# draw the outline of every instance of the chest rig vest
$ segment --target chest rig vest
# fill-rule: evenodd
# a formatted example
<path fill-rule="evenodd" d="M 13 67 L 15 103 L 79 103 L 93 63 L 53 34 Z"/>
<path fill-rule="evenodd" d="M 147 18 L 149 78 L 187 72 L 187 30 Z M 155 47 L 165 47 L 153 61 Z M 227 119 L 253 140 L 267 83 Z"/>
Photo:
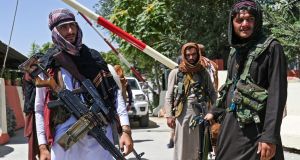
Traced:
<path fill-rule="evenodd" d="M 191 74 L 184 74 L 180 71 L 178 71 L 177 76 L 177 84 L 174 85 L 172 97 L 173 103 L 172 114 L 176 117 L 180 116 L 182 112 L 185 103 L 189 94 L 195 94 L 196 100 L 196 102 L 207 102 L 209 98 L 208 92 L 204 89 L 206 89 L 206 83 L 205 79 L 200 73 L 205 71 L 204 69 L 199 73 L 198 74 L 198 78 L 196 82 L 193 79 L 193 75 Z"/>
<path fill-rule="evenodd" d="M 218 98 L 216 102 L 216 107 L 221 108 L 226 108 L 226 112 L 235 112 L 240 126 L 242 129 L 246 124 L 255 123 L 260 123 L 261 121 L 259 116 L 259 112 L 265 108 L 267 104 L 268 92 L 266 89 L 259 86 L 255 84 L 254 80 L 250 76 L 250 68 L 253 61 L 263 53 L 274 39 L 275 38 L 269 37 L 264 37 L 251 49 L 248 56 L 242 73 L 239 78 L 234 79 L 230 79 L 227 77 L 225 84 L 220 88 L 219 92 L 220 96 Z M 232 95 L 231 98 L 231 102 L 229 106 L 225 106 L 225 103 L 228 93 Z M 230 52 L 228 63 L 229 64 L 231 63 L 231 59 L 234 54 L 236 54 L 236 51 L 233 47 Z"/>

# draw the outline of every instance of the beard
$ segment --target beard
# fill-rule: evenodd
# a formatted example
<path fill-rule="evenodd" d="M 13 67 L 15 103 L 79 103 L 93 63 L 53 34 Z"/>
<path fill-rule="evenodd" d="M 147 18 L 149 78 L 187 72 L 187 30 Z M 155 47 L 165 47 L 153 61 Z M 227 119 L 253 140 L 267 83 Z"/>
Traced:
<path fill-rule="evenodd" d="M 186 60 L 189 64 L 194 65 L 196 65 L 198 61 L 198 57 L 197 59 L 192 59 Z"/>

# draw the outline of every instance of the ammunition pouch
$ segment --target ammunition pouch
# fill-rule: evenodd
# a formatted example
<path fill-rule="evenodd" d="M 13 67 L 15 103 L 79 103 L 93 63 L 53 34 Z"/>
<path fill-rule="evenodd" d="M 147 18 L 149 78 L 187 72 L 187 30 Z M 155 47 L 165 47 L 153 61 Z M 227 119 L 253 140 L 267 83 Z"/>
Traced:
<path fill-rule="evenodd" d="M 223 84 L 220 88 L 218 92 L 219 94 L 218 98 L 217 98 L 215 106 L 218 108 L 226 108 L 225 103 L 227 95 L 227 93 L 232 83 L 233 83 L 232 80 L 227 79 L 225 83 L 226 84 Z"/>
<path fill-rule="evenodd" d="M 183 108 L 183 104 L 181 101 L 177 106 L 173 108 L 174 116 L 175 117 L 177 118 L 178 117 L 181 115 Z"/>
<path fill-rule="evenodd" d="M 269 37 L 263 37 L 254 47 L 250 49 L 245 66 L 243 72 L 240 76 L 240 80 L 237 82 L 235 91 L 233 93 L 232 101 L 236 108 L 235 109 L 238 120 L 241 128 L 246 124 L 249 124 L 254 122 L 257 124 L 261 122 L 259 115 L 260 112 L 266 107 L 268 95 L 268 91 L 265 89 L 253 83 L 252 79 L 250 75 L 250 68 L 253 61 L 263 53 L 274 39 L 275 38 Z M 231 53 L 236 53 L 233 48 Z"/>
<path fill-rule="evenodd" d="M 249 81 L 244 82 L 246 81 L 239 80 L 236 86 L 236 89 L 233 94 L 232 102 L 237 106 L 236 111 L 237 119 L 240 124 L 242 128 L 245 124 L 249 124 L 254 122 L 256 123 L 260 123 L 261 121 L 259 117 L 259 112 L 266 107 L 266 103 L 268 95 L 268 94 L 267 90 Z"/>
<path fill-rule="evenodd" d="M 64 123 L 66 120 L 70 118 L 71 114 L 71 113 L 67 111 L 64 107 L 59 107 L 52 109 L 53 116 L 52 114 L 51 118 L 51 122 L 53 125 L 55 127 L 60 124 Z"/>
<path fill-rule="evenodd" d="M 65 107 L 61 107 L 61 106 L 62 105 L 51 108 L 52 111 L 50 112 L 52 113 L 50 119 L 51 124 L 55 127 L 60 124 L 64 123 L 69 117 L 70 119 L 71 113 L 66 110 Z M 49 96 L 50 100 L 52 100 L 57 99 L 57 95 L 54 91 L 50 90 L 47 92 L 49 92 Z M 48 103 L 48 107 L 50 105 L 52 105 Z"/>
<path fill-rule="evenodd" d="M 183 103 L 182 101 L 184 93 L 184 87 L 182 82 L 179 82 L 178 85 L 175 86 L 173 91 L 175 99 L 174 100 L 172 111 L 172 113 L 175 117 L 179 117 L 183 109 Z"/>
<path fill-rule="evenodd" d="M 197 81 L 197 82 L 191 84 L 190 87 L 191 92 L 194 93 L 197 99 L 197 102 L 200 103 L 206 102 L 206 105 L 204 106 L 207 106 L 207 102 L 209 102 L 209 94 L 206 90 L 207 88 L 203 82 L 201 84 L 201 81 Z"/>

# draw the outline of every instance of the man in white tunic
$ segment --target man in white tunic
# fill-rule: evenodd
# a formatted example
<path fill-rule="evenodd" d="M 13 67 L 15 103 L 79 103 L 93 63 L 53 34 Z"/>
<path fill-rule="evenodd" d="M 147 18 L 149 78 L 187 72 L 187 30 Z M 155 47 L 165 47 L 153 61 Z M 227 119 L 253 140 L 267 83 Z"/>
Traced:
<path fill-rule="evenodd" d="M 125 104 L 120 92 L 107 67 L 107 65 L 98 52 L 82 44 L 82 32 L 76 21 L 73 13 L 66 9 L 58 9 L 53 11 L 49 15 L 49 27 L 52 32 L 52 38 L 54 45 L 54 49 L 48 51 L 47 54 L 51 55 L 50 51 L 57 51 L 66 53 L 72 60 L 81 74 L 92 81 L 101 97 L 104 99 L 104 103 L 108 106 L 109 111 L 116 112 L 122 128 L 122 132 L 120 136 L 120 147 L 123 151 L 124 155 L 128 155 L 133 150 L 133 142 L 131 136 L 131 130 L 129 126 L 129 120 Z M 48 88 L 44 87 L 36 89 L 35 108 L 37 132 L 40 153 L 40 160 L 73 160 L 77 159 L 92 160 L 98 159 L 105 160 L 112 160 L 113 158 L 109 152 L 102 148 L 102 147 L 92 136 L 86 135 L 78 141 L 67 150 L 65 150 L 56 142 L 77 120 L 75 117 L 60 107 L 58 107 L 54 110 L 49 110 L 47 107 L 47 102 L 57 98 L 53 91 Z M 49 66 L 48 74 L 53 76 L 57 82 L 61 80 L 65 89 L 72 90 L 80 87 L 80 82 L 71 75 L 67 70 L 63 68 L 53 60 L 54 62 Z M 105 129 L 106 136 L 113 142 L 113 130 L 111 125 L 108 125 Z M 40 78 L 45 79 L 45 74 L 39 74 Z M 83 102 L 85 99 L 84 95 L 81 95 Z M 51 56 L 47 60 L 51 61 Z"/>

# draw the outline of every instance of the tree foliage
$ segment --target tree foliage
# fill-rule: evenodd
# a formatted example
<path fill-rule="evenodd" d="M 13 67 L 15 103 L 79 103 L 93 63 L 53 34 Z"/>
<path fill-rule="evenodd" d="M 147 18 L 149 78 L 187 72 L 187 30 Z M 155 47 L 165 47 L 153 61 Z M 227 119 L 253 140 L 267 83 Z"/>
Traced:
<path fill-rule="evenodd" d="M 40 48 L 40 47 L 37 43 L 33 42 L 30 47 L 29 56 L 30 57 L 36 53 L 38 53 L 38 52 Z"/>
<path fill-rule="evenodd" d="M 263 4 L 265 16 L 265 25 L 269 32 L 281 42 L 284 47 L 285 54 L 287 55 L 289 62 L 292 62 L 296 60 L 299 62 L 300 46 L 300 35 L 299 37 L 300 29 L 300 1 L 292 0 L 282 0 L 280 1 L 276 1 L 271 3 Z"/>
<path fill-rule="evenodd" d="M 103 15 L 110 19 L 113 23 L 142 40 L 147 44 L 173 60 L 178 54 L 180 46 L 186 42 L 191 41 L 204 44 L 206 48 L 206 53 L 209 58 L 225 58 L 228 53 L 227 33 L 228 15 L 229 9 L 236 0 L 230 0 L 226 1 L 218 0 L 213 1 L 209 0 L 204 0 L 198 1 L 188 0 L 184 1 L 180 0 L 148 0 L 142 1 L 120 0 L 100 0 L 96 8 L 99 14 Z M 264 15 L 264 25 L 266 32 L 275 36 L 283 45 L 286 53 L 289 59 L 295 59 L 299 53 L 299 28 L 300 24 L 299 19 L 299 0 L 256 0 L 263 5 Z M 153 66 L 154 61 L 149 61 L 149 57 L 132 47 L 126 42 L 116 37 L 113 38 L 120 44 L 120 49 L 131 59 L 137 60 L 138 56 L 140 60 L 136 63 L 140 67 L 148 70 L 146 66 Z"/>
<path fill-rule="evenodd" d="M 111 5 L 106 5 L 98 9 L 98 13 L 107 15 L 113 23 L 142 40 L 147 44 L 167 56 L 174 59 L 178 56 L 178 51 L 182 44 L 191 41 L 204 44 L 210 57 L 218 58 L 221 57 L 220 52 L 227 42 L 226 34 L 227 32 L 227 13 L 234 0 L 224 2 L 221 0 L 212 1 L 208 0 L 200 1 L 195 1 L 189 0 L 185 1 L 177 0 L 153 0 L 141 1 L 119 0 L 101 0 L 101 5 L 105 2 Z M 122 50 L 129 51 L 133 54 L 129 44 L 121 40 L 117 40 L 120 44 Z M 105 9 L 105 6 L 113 7 L 110 14 L 106 12 L 110 9 Z"/>
<path fill-rule="evenodd" d="M 30 57 L 35 54 L 37 53 L 41 53 L 45 54 L 49 48 L 50 48 L 54 45 L 53 44 L 52 42 L 47 42 L 43 44 L 41 45 L 43 46 L 38 45 L 37 43 L 33 42 L 31 45 L 31 47 L 29 53 L 29 57 Z"/>
<path fill-rule="evenodd" d="M 113 65 L 120 64 L 120 60 L 119 59 L 112 51 L 110 51 L 106 53 L 101 53 L 101 55 L 107 63 Z"/>
<path fill-rule="evenodd" d="M 231 0 L 224 2 L 220 0 L 213 1 L 209 0 L 197 1 L 189 0 L 185 1 L 177 0 L 151 0 L 143 1 L 121 0 L 99 0 L 98 6 L 95 7 L 99 14 L 106 16 L 110 21 L 124 30 L 133 35 L 161 53 L 170 58 L 175 60 L 179 53 L 180 48 L 184 43 L 192 41 L 197 43 L 201 43 L 205 45 L 208 56 L 212 58 L 219 58 L 223 56 L 222 54 L 226 47 L 228 50 L 227 41 L 227 12 L 234 1 Z M 146 74 L 147 77 L 151 77 L 155 76 L 152 71 L 154 67 L 161 68 L 159 63 L 155 61 L 150 57 L 133 47 L 128 43 L 114 35 L 114 39 L 119 45 L 121 50 L 132 64 L 141 71 Z M 160 77 L 163 71 L 159 70 L 154 74 Z"/>

